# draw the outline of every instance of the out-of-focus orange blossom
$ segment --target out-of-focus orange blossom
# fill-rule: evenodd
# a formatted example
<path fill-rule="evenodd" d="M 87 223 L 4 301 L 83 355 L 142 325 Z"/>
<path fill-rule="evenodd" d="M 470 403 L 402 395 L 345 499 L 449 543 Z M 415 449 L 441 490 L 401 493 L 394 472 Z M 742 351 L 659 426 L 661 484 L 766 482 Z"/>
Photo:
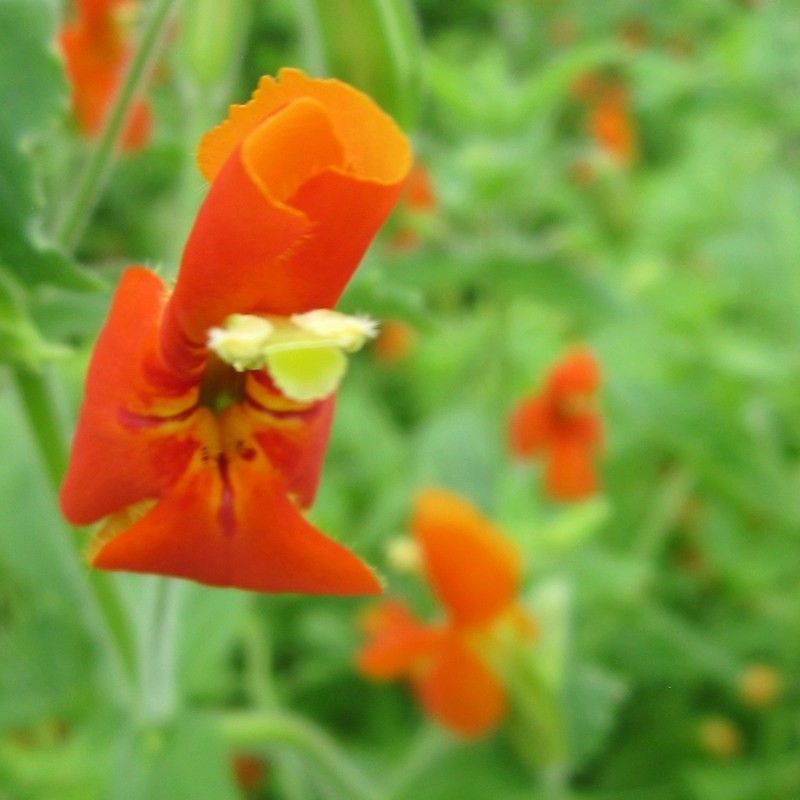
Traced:
<path fill-rule="evenodd" d="M 597 490 L 598 482 L 594 459 L 602 440 L 602 420 L 593 404 L 601 379 L 599 365 L 590 351 L 585 348 L 576 348 L 570 352 L 549 371 L 541 390 L 522 400 L 513 411 L 509 423 L 508 434 L 511 451 L 518 458 L 524 460 L 541 456 L 545 461 L 545 489 L 554 500 L 569 501 L 583 499 Z"/>
<path fill-rule="evenodd" d="M 536 639 L 536 623 L 517 601 L 521 575 L 521 557 L 515 546 L 498 528 L 462 498 L 442 490 L 427 490 L 419 495 L 411 527 L 421 552 L 423 574 L 445 613 L 444 620 L 432 623 L 421 621 L 400 601 L 388 601 L 369 610 L 361 622 L 368 640 L 358 655 L 358 666 L 363 675 L 376 680 L 408 680 L 426 713 L 454 732 L 469 739 L 485 735 L 500 723 L 507 709 L 507 692 L 496 667 L 509 643 L 530 643 Z"/>

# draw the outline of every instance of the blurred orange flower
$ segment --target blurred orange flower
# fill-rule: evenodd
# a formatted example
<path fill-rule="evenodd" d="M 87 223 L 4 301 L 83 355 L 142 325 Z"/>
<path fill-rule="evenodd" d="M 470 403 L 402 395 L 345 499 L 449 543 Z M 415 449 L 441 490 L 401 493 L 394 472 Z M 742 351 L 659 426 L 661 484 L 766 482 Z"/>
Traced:
<path fill-rule="evenodd" d="M 521 459 L 542 455 L 546 460 L 546 490 L 552 498 L 565 501 L 580 499 L 596 491 L 598 482 L 593 460 L 602 440 L 602 428 L 600 415 L 592 405 L 593 398 L 599 388 L 601 377 L 598 363 L 590 351 L 584 348 L 577 348 L 566 355 L 549 373 L 543 390 L 522 400 L 512 414 L 509 426 L 509 441 L 512 452 Z"/>
<path fill-rule="evenodd" d="M 373 574 L 356 556 L 309 524 L 301 512 L 313 502 L 332 419 L 336 388 L 344 373 L 346 357 L 372 333 L 372 322 L 331 310 L 399 194 L 412 160 L 408 141 L 394 123 L 365 95 L 338 81 L 310 79 L 297 70 L 283 70 L 278 79 L 264 78 L 248 104 L 232 107 L 229 119 L 205 136 L 199 150 L 199 165 L 211 185 L 186 245 L 176 285 L 171 293 L 157 274 L 137 266 L 125 272 L 93 355 L 61 502 L 66 518 L 78 525 L 108 518 L 95 538 L 90 561 L 98 568 L 162 574 L 254 590 L 342 594 L 377 593 L 381 587 Z"/>
<path fill-rule="evenodd" d="M 395 364 L 404 360 L 408 355 L 414 346 L 416 339 L 415 331 L 405 322 L 398 320 L 387 320 L 382 322 L 380 332 L 371 349 L 373 355 L 375 359 L 385 364 Z"/>
<path fill-rule="evenodd" d="M 620 84 L 612 84 L 603 88 L 591 102 L 588 114 L 588 126 L 590 134 L 598 146 L 615 162 L 622 166 L 630 166 L 636 160 L 638 147 L 636 133 L 631 113 L 628 89 Z"/>
<path fill-rule="evenodd" d="M 506 691 L 496 668 L 505 640 L 534 639 L 536 625 L 516 601 L 521 579 L 521 557 L 513 543 L 466 501 L 443 490 L 426 490 L 418 496 L 412 525 L 414 536 L 420 548 L 425 576 L 447 616 L 443 622 L 430 624 L 417 620 L 404 604 L 394 600 L 370 609 L 363 621 L 368 640 L 358 655 L 358 668 L 365 676 L 377 680 L 409 679 L 419 701 L 428 714 L 456 733 L 473 739 L 487 733 L 499 723 L 507 709 Z"/>
<path fill-rule="evenodd" d="M 72 108 L 80 130 L 88 139 L 96 136 L 102 128 L 106 115 L 122 80 L 125 69 L 132 53 L 129 31 L 131 14 L 136 4 L 131 0 L 76 0 L 74 18 L 61 29 L 59 40 L 72 90 Z M 149 105 L 143 100 L 133 106 L 122 140 L 123 148 L 130 151 L 144 146 L 149 139 L 152 127 L 152 119 Z"/>
<path fill-rule="evenodd" d="M 420 245 L 420 234 L 413 224 L 414 217 L 435 214 L 438 206 L 430 174 L 423 164 L 417 161 L 414 165 L 407 180 L 405 189 L 398 204 L 398 210 L 402 216 L 401 223 L 394 231 L 390 240 L 390 247 L 396 251 L 403 251 L 412 250 Z"/>

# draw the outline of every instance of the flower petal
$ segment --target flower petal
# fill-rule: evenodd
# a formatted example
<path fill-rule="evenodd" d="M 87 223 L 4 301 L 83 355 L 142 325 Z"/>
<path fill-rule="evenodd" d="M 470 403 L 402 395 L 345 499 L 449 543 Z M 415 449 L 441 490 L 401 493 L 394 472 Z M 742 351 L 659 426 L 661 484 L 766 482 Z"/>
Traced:
<path fill-rule="evenodd" d="M 81 0 L 75 20 L 61 29 L 59 41 L 72 91 L 72 104 L 75 117 L 81 132 L 88 137 L 94 137 L 99 133 L 108 110 L 122 79 L 124 69 L 131 56 L 131 47 L 117 19 L 119 0 Z M 123 149 L 131 151 L 145 145 L 151 134 L 152 120 L 149 104 L 145 101 L 138 101 L 133 107 L 123 135 Z"/>
<path fill-rule="evenodd" d="M 441 631 L 418 621 L 402 602 L 390 601 L 368 610 L 364 620 L 364 628 L 370 639 L 361 650 L 357 659 L 357 667 L 363 675 L 376 680 L 390 680 L 408 676 L 435 652 L 441 638 Z"/>
<path fill-rule="evenodd" d="M 597 489 L 598 482 L 593 461 L 593 448 L 580 440 L 568 437 L 562 437 L 553 442 L 546 465 L 546 490 L 553 499 L 564 501 L 578 500 L 593 494 Z"/>
<path fill-rule="evenodd" d="M 193 466 L 177 484 L 169 489 L 153 509 L 129 528 L 104 542 L 102 531 L 99 546 L 91 560 L 97 568 L 160 574 L 191 579 L 206 584 L 266 592 L 294 592 L 341 595 L 377 594 L 382 587 L 366 565 L 334 540 L 328 538 L 306 521 L 289 499 L 280 475 L 264 461 L 249 455 L 228 461 L 223 469 L 197 458 Z"/>
<path fill-rule="evenodd" d="M 335 402 L 334 396 L 313 404 L 302 404 L 293 402 L 286 398 L 274 387 L 266 373 L 249 373 L 246 384 L 246 411 L 254 438 L 270 462 L 282 475 L 288 492 L 301 508 L 308 508 L 312 504 L 319 481 L 333 417 Z"/>
<path fill-rule="evenodd" d="M 177 286 L 168 310 L 164 340 L 168 360 L 178 368 L 191 371 L 192 361 L 185 344 L 203 345 L 207 330 L 233 313 L 268 313 L 285 315 L 333 306 L 399 194 L 411 163 L 409 143 L 393 122 L 364 95 L 336 81 L 312 81 L 296 71 L 283 70 L 278 82 L 266 78 L 248 105 L 232 108 L 230 120 L 206 136 L 198 159 L 205 174 L 214 180 L 186 246 Z"/>
<path fill-rule="evenodd" d="M 196 390 L 172 383 L 157 359 L 157 332 L 166 292 L 163 282 L 153 273 L 142 268 L 131 268 L 124 273 L 113 301 L 109 316 L 96 345 L 87 377 L 85 394 L 74 439 L 70 463 L 61 491 L 61 503 L 64 514 L 73 524 L 87 524 L 138 501 L 158 496 L 184 472 L 199 445 L 196 413 Z"/>
<path fill-rule="evenodd" d="M 571 395 L 592 395 L 598 391 L 601 380 L 601 374 L 598 361 L 589 349 L 584 347 L 576 347 L 564 356 L 551 371 L 547 380 L 547 391 L 554 403 L 559 403 Z"/>
<path fill-rule="evenodd" d="M 466 626 L 479 626 L 492 620 L 514 601 L 521 577 L 521 556 L 513 543 L 471 505 L 455 495 L 442 490 L 427 490 L 419 495 L 412 524 L 414 534 L 423 550 L 426 572 L 430 583 L 439 600 L 447 609 L 455 624 Z"/>
<path fill-rule="evenodd" d="M 499 723 L 506 709 L 505 689 L 489 668 L 458 635 L 452 634 L 444 639 L 433 663 L 414 683 L 416 694 L 427 713 L 455 732 L 467 738 L 476 738 L 486 734 Z"/>
<path fill-rule="evenodd" d="M 367 95 L 337 80 L 324 80 L 309 78 L 296 68 L 281 69 L 277 79 L 264 75 L 248 104 L 231 106 L 228 119 L 208 133 L 201 142 L 198 154 L 198 163 L 203 174 L 210 181 L 214 180 L 228 159 L 247 137 L 269 116 L 299 98 L 312 98 L 324 106 L 329 115 L 337 138 L 347 152 L 347 171 L 366 180 L 395 184 L 401 184 L 411 167 L 411 155 L 407 143 L 391 118 L 379 109 Z"/>
<path fill-rule="evenodd" d="M 549 405 L 544 397 L 536 395 L 522 400 L 512 413 L 509 423 L 508 435 L 510 448 L 513 454 L 519 458 L 526 458 L 534 455 L 541 450 L 547 441 L 549 430 L 551 425 Z"/>

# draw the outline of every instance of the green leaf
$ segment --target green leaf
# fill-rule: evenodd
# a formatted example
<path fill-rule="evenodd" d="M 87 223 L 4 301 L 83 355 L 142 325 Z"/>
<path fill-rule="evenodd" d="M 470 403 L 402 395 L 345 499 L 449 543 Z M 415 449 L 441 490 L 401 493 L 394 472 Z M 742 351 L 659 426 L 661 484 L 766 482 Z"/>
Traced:
<path fill-rule="evenodd" d="M 0 267 L 0 361 L 7 363 L 17 363 L 35 370 L 42 361 L 63 357 L 70 351 L 59 345 L 47 342 L 40 334 L 29 316 L 25 297 L 22 289 L 5 270 Z"/>
<path fill-rule="evenodd" d="M 3 55 L 0 65 L 0 162 L 4 166 L 0 181 L 0 260 L 24 284 L 29 286 L 46 283 L 77 290 L 97 289 L 98 283 L 82 271 L 52 243 L 45 239 L 37 218 L 39 207 L 30 155 L 45 140 L 56 117 L 63 111 L 66 101 L 66 85 L 53 45 L 57 13 L 56 3 L 46 0 L 0 0 L 0 51 Z"/>
<path fill-rule="evenodd" d="M 415 451 L 417 459 L 415 476 L 417 485 L 447 488 L 467 498 L 486 511 L 494 506 L 498 439 L 491 418 L 474 408 L 452 408 L 429 421 L 417 433 Z"/>
<path fill-rule="evenodd" d="M 0 73 L 0 129 L 26 136 L 47 125 L 65 105 L 65 85 L 54 47 L 54 38 L 58 4 L 52 0 L 0 0 L 0 51 L 4 52 Z"/>
<path fill-rule="evenodd" d="M 564 693 L 571 765 L 573 769 L 579 768 L 589 759 L 599 752 L 612 732 L 618 711 L 627 694 L 626 683 L 600 667 L 588 664 L 576 664 L 567 679 Z"/>

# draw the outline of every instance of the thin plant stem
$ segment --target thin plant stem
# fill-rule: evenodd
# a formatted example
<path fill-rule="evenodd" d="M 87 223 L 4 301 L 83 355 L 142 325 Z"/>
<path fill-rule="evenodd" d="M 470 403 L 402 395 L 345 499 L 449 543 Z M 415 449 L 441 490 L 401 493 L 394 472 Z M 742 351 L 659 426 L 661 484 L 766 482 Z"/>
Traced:
<path fill-rule="evenodd" d="M 339 748 L 334 740 L 308 720 L 285 712 L 274 711 L 234 713 L 220 718 L 220 729 L 224 739 L 233 747 L 289 748 L 305 758 L 326 780 L 335 785 L 341 796 L 353 800 L 384 800 L 382 795 Z"/>
<path fill-rule="evenodd" d="M 245 657 L 245 671 L 244 678 L 246 690 L 252 704 L 257 708 L 267 710 L 277 710 L 279 706 L 279 696 L 273 678 L 273 661 L 270 637 L 264 621 L 252 612 L 246 620 L 242 641 Z M 284 800 L 307 800 L 309 795 L 306 777 L 303 773 L 298 754 L 293 752 L 276 753 L 275 764 L 275 782 Z"/>
<path fill-rule="evenodd" d="M 389 776 L 384 800 L 390 800 L 404 793 L 411 787 L 425 774 L 440 763 L 442 759 L 452 752 L 456 745 L 456 740 L 440 728 L 432 724 L 426 724 L 419 732 L 401 763 Z"/>
<path fill-rule="evenodd" d="M 548 765 L 541 770 L 540 779 L 540 785 L 543 791 L 544 797 L 548 800 L 569 800 L 571 795 L 569 785 L 569 772 L 563 765 Z"/>
<path fill-rule="evenodd" d="M 88 161 L 74 191 L 65 207 L 56 227 L 55 238 L 68 250 L 73 250 L 80 238 L 108 177 L 117 145 L 134 102 L 146 81 L 163 43 L 170 18 L 180 0 L 153 0 L 151 13 L 144 25 L 138 44 L 107 117 L 97 144 Z"/>
<path fill-rule="evenodd" d="M 14 382 L 42 463 L 49 482 L 54 490 L 58 492 L 67 464 L 66 433 L 61 411 L 57 404 L 51 387 L 50 376 L 43 372 L 36 372 L 23 367 L 16 367 L 13 371 Z"/>
<path fill-rule="evenodd" d="M 139 655 L 138 664 L 141 704 L 144 721 L 149 724 L 164 722 L 172 716 L 178 706 L 177 665 L 177 654 L 178 628 L 182 598 L 182 585 L 180 581 L 161 577 L 152 577 L 149 584 L 150 594 L 145 611 L 145 626 L 139 641 Z"/>

